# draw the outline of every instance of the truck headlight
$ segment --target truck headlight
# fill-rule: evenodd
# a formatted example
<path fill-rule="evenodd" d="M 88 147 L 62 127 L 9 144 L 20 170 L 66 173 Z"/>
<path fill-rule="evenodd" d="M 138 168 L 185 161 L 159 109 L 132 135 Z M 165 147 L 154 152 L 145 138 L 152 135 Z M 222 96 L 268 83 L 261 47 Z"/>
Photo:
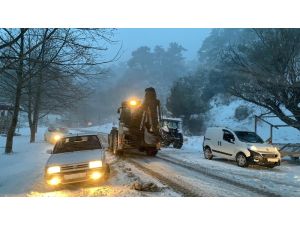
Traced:
<path fill-rule="evenodd" d="M 53 167 L 49 167 L 47 170 L 47 173 L 50 174 L 59 173 L 61 170 L 60 166 L 51 166 Z"/>
<path fill-rule="evenodd" d="M 102 167 L 102 161 L 100 160 L 96 161 L 93 161 L 89 162 L 89 167 L 90 169 Z"/>
<path fill-rule="evenodd" d="M 132 106 L 136 106 L 137 105 L 137 101 L 136 100 L 132 100 L 128 103 Z"/>
<path fill-rule="evenodd" d="M 53 136 L 54 141 L 56 141 L 56 142 L 62 138 L 61 135 L 57 134 Z"/>

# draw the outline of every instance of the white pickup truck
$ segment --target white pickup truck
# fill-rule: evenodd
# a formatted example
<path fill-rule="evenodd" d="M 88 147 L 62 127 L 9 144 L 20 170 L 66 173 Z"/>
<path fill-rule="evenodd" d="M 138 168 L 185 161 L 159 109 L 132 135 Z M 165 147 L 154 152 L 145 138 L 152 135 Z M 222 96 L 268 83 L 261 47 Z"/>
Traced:
<path fill-rule="evenodd" d="M 45 171 L 45 180 L 47 184 L 54 187 L 63 184 L 82 182 L 90 182 L 94 183 L 102 180 L 108 178 L 109 172 L 109 166 L 105 160 L 105 150 L 96 134 L 85 134 L 81 135 L 73 135 L 65 136 L 56 143 L 53 150 L 46 151 L 51 154 L 46 164 Z"/>

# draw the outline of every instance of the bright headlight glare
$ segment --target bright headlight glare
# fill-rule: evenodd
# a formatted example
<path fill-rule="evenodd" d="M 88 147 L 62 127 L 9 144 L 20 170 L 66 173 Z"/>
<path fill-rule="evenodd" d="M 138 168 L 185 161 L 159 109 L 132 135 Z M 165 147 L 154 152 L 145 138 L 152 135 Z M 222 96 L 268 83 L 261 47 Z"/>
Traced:
<path fill-rule="evenodd" d="M 60 171 L 60 167 L 58 166 L 52 166 L 54 167 L 50 167 L 47 169 L 47 173 L 50 174 L 59 173 Z"/>
<path fill-rule="evenodd" d="M 256 151 L 257 150 L 256 146 L 250 146 L 249 149 L 253 151 Z"/>
<path fill-rule="evenodd" d="M 132 100 L 128 103 L 132 106 L 136 106 L 137 105 L 137 101 L 136 100 Z"/>
<path fill-rule="evenodd" d="M 55 141 L 57 141 L 61 139 L 61 136 L 57 134 L 55 135 L 53 136 L 55 137 L 53 137 Z"/>
<path fill-rule="evenodd" d="M 98 160 L 100 161 L 93 161 L 89 162 L 89 167 L 90 169 L 95 168 L 103 167 L 102 166 L 102 161 Z"/>
<path fill-rule="evenodd" d="M 94 180 L 98 180 L 99 179 L 102 177 L 102 173 L 98 172 L 95 172 L 91 174 L 91 178 Z"/>
<path fill-rule="evenodd" d="M 60 184 L 61 183 L 61 179 L 57 177 L 55 177 L 48 181 L 49 184 L 54 186 Z"/>

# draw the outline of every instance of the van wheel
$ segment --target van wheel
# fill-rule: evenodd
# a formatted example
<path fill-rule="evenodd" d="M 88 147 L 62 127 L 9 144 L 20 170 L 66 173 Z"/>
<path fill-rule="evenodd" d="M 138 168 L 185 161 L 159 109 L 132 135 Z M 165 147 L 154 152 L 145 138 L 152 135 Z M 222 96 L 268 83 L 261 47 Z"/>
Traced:
<path fill-rule="evenodd" d="M 244 156 L 246 155 L 242 153 L 238 153 L 236 157 L 236 161 L 238 166 L 241 167 L 248 167 L 249 164 L 246 156 Z"/>
<path fill-rule="evenodd" d="M 209 160 L 210 160 L 214 157 L 213 156 L 211 149 L 209 147 L 205 147 L 204 152 L 204 157 Z"/>

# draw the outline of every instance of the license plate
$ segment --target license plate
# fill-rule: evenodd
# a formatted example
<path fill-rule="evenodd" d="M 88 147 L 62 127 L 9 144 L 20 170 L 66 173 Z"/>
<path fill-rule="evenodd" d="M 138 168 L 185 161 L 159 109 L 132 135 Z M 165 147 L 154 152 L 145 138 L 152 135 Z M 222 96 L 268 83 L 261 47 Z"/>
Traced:
<path fill-rule="evenodd" d="M 64 179 L 67 180 L 73 179 L 84 178 L 86 177 L 86 173 L 76 173 L 74 174 L 64 175 Z"/>
<path fill-rule="evenodd" d="M 268 160 L 267 158 L 268 162 L 278 162 L 278 159 L 276 158 L 272 159 L 274 158 L 268 158 Z"/>

